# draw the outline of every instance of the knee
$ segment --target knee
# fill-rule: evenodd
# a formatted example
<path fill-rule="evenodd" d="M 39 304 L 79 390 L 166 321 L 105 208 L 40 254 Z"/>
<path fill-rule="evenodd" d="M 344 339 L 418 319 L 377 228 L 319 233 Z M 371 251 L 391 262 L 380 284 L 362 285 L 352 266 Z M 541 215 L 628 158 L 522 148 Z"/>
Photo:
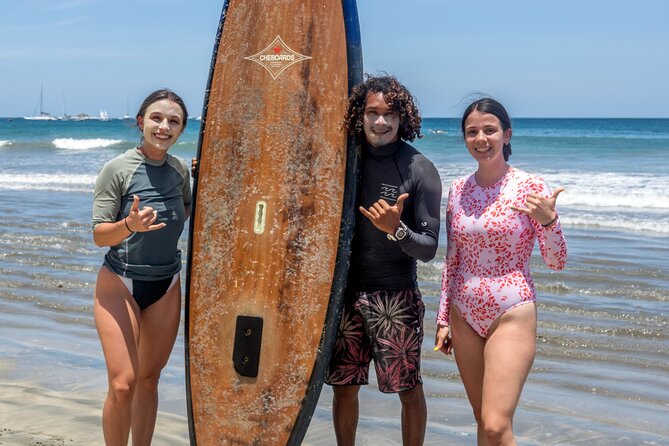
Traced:
<path fill-rule="evenodd" d="M 405 391 L 399 392 L 399 397 L 402 405 L 408 405 L 413 406 L 423 404 L 425 400 L 424 395 L 422 389 L 422 385 L 418 384 L 412 389 Z"/>
<path fill-rule="evenodd" d="M 358 398 L 359 386 L 333 386 L 333 402 L 336 404 L 357 404 Z"/>
<path fill-rule="evenodd" d="M 131 404 L 136 386 L 136 381 L 133 375 L 126 377 L 117 377 L 111 380 L 109 387 L 109 394 L 115 405 L 123 406 Z"/>
<path fill-rule="evenodd" d="M 483 419 L 482 426 L 489 443 L 492 445 L 499 444 L 504 444 L 505 439 L 512 435 L 512 422 L 510 418 L 499 415 L 486 415 Z"/>
<path fill-rule="evenodd" d="M 160 370 L 156 371 L 144 373 L 140 373 L 138 377 L 138 385 L 144 388 L 157 389 L 161 374 Z"/>

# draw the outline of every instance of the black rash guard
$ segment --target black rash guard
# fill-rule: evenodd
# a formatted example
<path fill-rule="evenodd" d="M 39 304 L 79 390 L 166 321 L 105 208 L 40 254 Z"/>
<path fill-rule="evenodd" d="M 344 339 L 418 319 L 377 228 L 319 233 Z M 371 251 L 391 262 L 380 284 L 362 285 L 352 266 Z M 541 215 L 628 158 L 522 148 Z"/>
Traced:
<path fill-rule="evenodd" d="M 361 177 L 358 192 L 357 205 L 367 208 L 380 199 L 384 199 L 390 206 L 394 205 L 401 194 L 408 193 L 409 197 L 405 200 L 401 220 L 409 229 L 408 234 L 402 241 L 390 241 L 384 232 L 378 229 L 357 209 L 356 225 L 351 260 L 350 285 L 359 290 L 399 290 L 412 289 L 417 287 L 416 258 L 428 263 L 435 255 L 438 245 L 442 183 L 437 170 L 429 160 L 407 142 L 399 141 L 377 148 L 364 144 L 362 150 Z"/>

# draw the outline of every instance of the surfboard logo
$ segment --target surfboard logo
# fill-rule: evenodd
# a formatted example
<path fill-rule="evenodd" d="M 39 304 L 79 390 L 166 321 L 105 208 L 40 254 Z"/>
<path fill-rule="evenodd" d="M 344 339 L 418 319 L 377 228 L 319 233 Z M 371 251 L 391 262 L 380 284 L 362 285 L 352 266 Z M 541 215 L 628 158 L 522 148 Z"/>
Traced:
<path fill-rule="evenodd" d="M 297 63 L 311 58 L 312 57 L 303 55 L 293 50 L 284 42 L 279 35 L 265 48 L 256 54 L 243 58 L 257 63 L 265 68 L 269 72 L 274 80 L 285 71 L 288 67 Z"/>

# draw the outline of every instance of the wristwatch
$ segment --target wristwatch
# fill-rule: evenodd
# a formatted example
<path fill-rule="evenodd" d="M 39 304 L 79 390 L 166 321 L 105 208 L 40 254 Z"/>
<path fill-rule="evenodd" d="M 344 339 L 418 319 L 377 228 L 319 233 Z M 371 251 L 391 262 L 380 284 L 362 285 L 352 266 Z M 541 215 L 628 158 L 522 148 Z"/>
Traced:
<path fill-rule="evenodd" d="M 400 241 L 404 239 L 407 235 L 408 233 L 408 229 L 406 225 L 401 221 L 400 220 L 400 224 L 397 228 L 393 234 L 387 234 L 387 238 L 392 241 Z"/>

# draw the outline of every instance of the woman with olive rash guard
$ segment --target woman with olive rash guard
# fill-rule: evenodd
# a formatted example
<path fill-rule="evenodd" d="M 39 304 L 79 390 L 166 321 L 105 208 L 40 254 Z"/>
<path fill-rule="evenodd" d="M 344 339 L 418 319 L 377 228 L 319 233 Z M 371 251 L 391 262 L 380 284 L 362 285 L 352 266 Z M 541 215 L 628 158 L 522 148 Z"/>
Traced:
<path fill-rule="evenodd" d="M 157 161 L 147 157 L 140 149 L 133 148 L 108 163 L 100 172 L 96 180 L 93 221 L 94 226 L 100 223 L 121 220 L 130 214 L 136 197 L 140 198 L 143 208 L 151 207 L 157 216 L 156 222 L 165 224 L 160 230 L 132 234 L 117 245 L 111 246 L 104 259 L 104 265 L 119 276 L 128 287 L 140 309 L 144 310 L 163 296 L 181 269 L 181 252 L 176 247 L 186 219 L 185 206 L 190 204 L 191 198 L 188 168 L 182 161 L 168 153 L 163 160 Z"/>
<path fill-rule="evenodd" d="M 107 163 L 96 178 L 93 211 L 93 237 L 96 245 L 109 247 L 96 281 L 94 301 L 94 316 L 107 367 L 108 390 L 103 409 L 102 422 L 105 444 L 110 445 L 127 445 L 131 431 L 133 446 L 149 445 L 153 436 L 158 404 L 158 381 L 174 345 L 178 331 L 181 307 L 179 272 L 181 268 L 181 254 L 177 247 L 178 240 L 190 211 L 191 195 L 188 165 L 166 152 L 178 139 L 186 126 L 188 114 L 182 99 L 170 90 L 158 90 L 146 98 L 136 116 L 137 125 L 142 133 L 141 144 Z"/>

